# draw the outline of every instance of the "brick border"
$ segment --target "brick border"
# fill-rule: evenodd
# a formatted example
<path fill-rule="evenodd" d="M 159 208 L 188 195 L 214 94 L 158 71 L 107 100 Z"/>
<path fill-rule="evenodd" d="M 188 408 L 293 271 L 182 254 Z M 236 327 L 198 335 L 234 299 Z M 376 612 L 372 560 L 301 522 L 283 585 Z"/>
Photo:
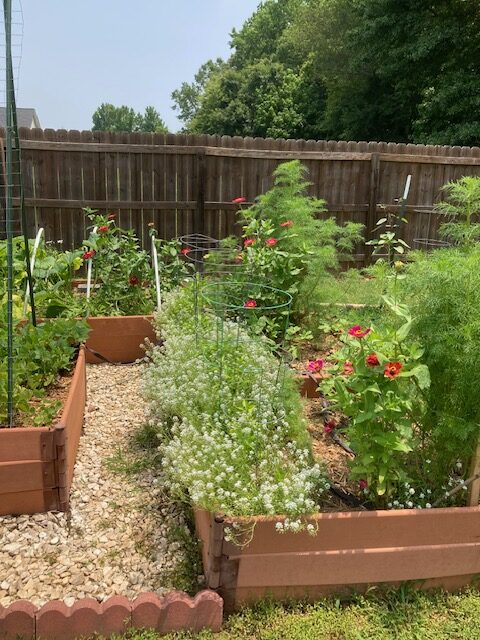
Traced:
<path fill-rule="evenodd" d="M 205 589 L 192 598 L 183 592 L 172 592 L 160 597 L 155 593 L 140 593 L 133 601 L 123 596 L 112 596 L 102 603 L 92 598 L 86 598 L 76 601 L 70 608 L 62 600 L 53 600 L 38 608 L 28 601 L 19 600 L 6 607 L 0 606 L 0 640 L 71 640 L 95 634 L 106 636 L 125 633 L 129 628 L 152 629 L 162 634 L 183 630 L 199 631 L 203 629 L 209 629 L 217 633 L 221 628 L 223 616 L 223 600 L 216 592 Z"/>

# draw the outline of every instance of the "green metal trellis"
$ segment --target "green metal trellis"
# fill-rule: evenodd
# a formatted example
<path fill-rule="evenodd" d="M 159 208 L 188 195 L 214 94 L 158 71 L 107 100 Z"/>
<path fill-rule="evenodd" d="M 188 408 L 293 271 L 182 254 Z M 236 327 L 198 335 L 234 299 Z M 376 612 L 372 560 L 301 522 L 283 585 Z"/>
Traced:
<path fill-rule="evenodd" d="M 7 419 L 9 428 L 14 426 L 14 331 L 13 315 L 14 273 L 13 239 L 14 235 L 14 215 L 15 211 L 14 194 L 18 199 L 19 203 L 18 208 L 20 224 L 25 246 L 25 258 L 32 317 L 32 323 L 36 326 L 36 319 L 32 278 L 30 263 L 30 254 L 21 167 L 21 154 L 17 118 L 12 57 L 12 0 L 4 0 L 5 54 L 5 81 L 6 85 L 5 106 L 5 115 L 6 145 L 4 157 L 2 152 L 3 178 L 5 193 L 2 203 L 5 214 L 5 226 L 7 269 L 7 300 L 6 304 L 7 336 Z"/>

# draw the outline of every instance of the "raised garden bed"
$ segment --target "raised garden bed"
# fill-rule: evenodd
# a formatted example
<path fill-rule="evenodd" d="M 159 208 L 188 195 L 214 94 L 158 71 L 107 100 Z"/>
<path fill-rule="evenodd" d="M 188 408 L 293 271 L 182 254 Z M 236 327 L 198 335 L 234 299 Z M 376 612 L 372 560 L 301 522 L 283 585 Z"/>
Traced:
<path fill-rule="evenodd" d="M 147 337 L 151 342 L 156 343 L 156 334 L 152 324 L 153 316 L 114 316 L 110 317 L 91 317 L 87 319 L 91 331 L 86 342 L 86 363 L 96 364 L 106 361 L 96 356 L 94 351 L 110 362 L 129 363 L 143 357 L 146 353 L 142 350 L 141 345 Z"/>
<path fill-rule="evenodd" d="M 417 510 L 322 513 L 308 519 L 318 530 L 314 537 L 306 532 L 278 534 L 275 525 L 285 519 L 281 516 L 257 517 L 247 522 L 255 525 L 253 531 L 248 526 L 248 545 L 239 546 L 225 540 L 225 529 L 234 523 L 246 525 L 247 521 L 240 518 L 225 518 L 200 510 L 195 513 L 196 530 L 201 541 L 207 586 L 215 590 L 224 598 L 226 611 L 231 611 L 243 604 L 270 595 L 278 599 L 297 598 L 314 598 L 330 594 L 345 594 L 364 591 L 372 584 L 395 585 L 405 581 L 415 581 L 416 587 L 424 589 L 439 587 L 454 589 L 471 583 L 480 572 L 480 507 Z"/>
<path fill-rule="evenodd" d="M 0 429 L 0 515 L 30 514 L 52 510 L 64 511 L 68 508 L 69 493 L 79 441 L 83 423 L 86 395 L 86 386 L 85 349 L 81 347 L 78 356 L 67 398 L 58 424 L 53 427 L 21 428 Z"/>

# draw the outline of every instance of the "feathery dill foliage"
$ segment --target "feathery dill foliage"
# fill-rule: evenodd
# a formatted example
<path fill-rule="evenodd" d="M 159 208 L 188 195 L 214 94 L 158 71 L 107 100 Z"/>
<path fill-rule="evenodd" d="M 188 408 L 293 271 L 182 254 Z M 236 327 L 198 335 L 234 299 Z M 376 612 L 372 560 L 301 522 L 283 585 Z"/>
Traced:
<path fill-rule="evenodd" d="M 290 293 L 294 296 L 293 308 L 295 312 L 304 312 L 309 306 L 311 296 L 318 286 L 320 279 L 327 273 L 338 269 L 340 260 L 348 259 L 357 244 L 363 240 L 361 234 L 363 224 L 348 222 L 342 226 L 337 224 L 334 217 L 320 219 L 318 215 L 326 212 L 325 200 L 309 196 L 307 192 L 311 183 L 307 180 L 308 169 L 297 160 L 281 163 L 274 172 L 274 186 L 267 192 L 259 196 L 255 204 L 242 212 L 244 224 L 244 237 L 254 237 L 258 240 L 249 250 L 253 256 L 255 247 L 260 246 L 268 236 L 278 236 L 278 243 L 267 256 L 271 256 L 271 260 L 264 259 L 265 265 L 260 265 L 258 259 L 254 262 L 258 276 L 263 274 L 258 271 L 263 266 L 271 284 Z M 291 224 L 284 229 L 284 223 Z"/>
<path fill-rule="evenodd" d="M 264 337 L 252 336 L 232 322 L 224 322 L 222 341 L 218 343 L 214 317 L 203 314 L 197 327 L 194 318 L 194 297 L 192 287 L 185 287 L 170 293 L 157 318 L 157 326 L 164 340 L 163 346 L 154 348 L 151 353 L 151 362 L 145 377 L 145 392 L 150 408 L 150 422 L 158 427 L 163 468 L 169 487 L 177 497 L 191 502 L 197 507 L 227 514 L 244 516 L 283 513 L 290 517 L 293 531 L 302 528 L 301 516 L 318 510 L 318 498 L 327 486 L 323 472 L 313 460 L 307 430 L 301 416 L 301 400 L 292 374 L 280 364 L 270 351 Z M 280 391 L 277 380 L 282 382 Z"/>
<path fill-rule="evenodd" d="M 424 428 L 430 436 L 435 454 L 432 458 L 439 467 L 439 473 L 451 467 L 458 458 L 467 464 L 474 450 L 475 441 L 480 433 L 480 405 L 478 398 L 480 383 L 479 351 L 480 337 L 480 247 L 475 245 L 464 249 L 448 249 L 438 250 L 430 254 L 417 255 L 416 260 L 408 268 L 407 284 L 414 320 L 413 330 L 425 348 L 424 362 L 428 365 L 431 376 L 431 386 L 428 393 L 428 408 Z"/>
<path fill-rule="evenodd" d="M 445 184 L 442 188 L 446 195 L 446 200 L 435 205 L 435 211 L 451 219 L 440 226 L 440 235 L 446 239 L 456 244 L 470 244 L 480 238 L 480 224 L 473 222 L 474 216 L 480 215 L 480 177 L 465 176 L 457 181 L 451 181 Z"/>

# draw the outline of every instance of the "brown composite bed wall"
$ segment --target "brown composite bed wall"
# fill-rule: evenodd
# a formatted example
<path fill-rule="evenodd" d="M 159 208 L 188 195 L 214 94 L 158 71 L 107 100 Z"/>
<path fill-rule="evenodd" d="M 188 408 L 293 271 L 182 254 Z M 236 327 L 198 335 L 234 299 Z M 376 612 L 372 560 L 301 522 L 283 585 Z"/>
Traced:
<path fill-rule="evenodd" d="M 68 394 L 59 423 L 53 427 L 25 428 L 21 427 L 0 429 L 0 515 L 30 514 L 52 510 L 64 511 L 68 505 L 68 499 L 80 436 L 82 431 L 86 396 L 86 380 L 85 349 L 81 346 Z"/>
<path fill-rule="evenodd" d="M 316 598 L 330 594 L 346 594 L 366 591 L 370 585 L 397 585 L 404 582 L 412 582 L 420 588 L 442 587 L 446 589 L 455 589 L 473 582 L 480 573 L 480 507 L 416 510 L 321 513 L 308 520 L 318 529 L 315 536 L 306 533 L 277 533 L 274 524 L 285 519 L 280 516 L 254 518 L 255 527 L 246 534 L 248 544 L 241 547 L 225 540 L 224 529 L 234 522 L 245 524 L 240 518 L 223 518 L 198 509 L 195 514 L 197 533 L 202 543 L 203 562 L 208 587 L 214 589 L 224 598 L 226 611 L 231 611 L 243 604 L 268 596 L 278 599 L 301 598 Z"/>

